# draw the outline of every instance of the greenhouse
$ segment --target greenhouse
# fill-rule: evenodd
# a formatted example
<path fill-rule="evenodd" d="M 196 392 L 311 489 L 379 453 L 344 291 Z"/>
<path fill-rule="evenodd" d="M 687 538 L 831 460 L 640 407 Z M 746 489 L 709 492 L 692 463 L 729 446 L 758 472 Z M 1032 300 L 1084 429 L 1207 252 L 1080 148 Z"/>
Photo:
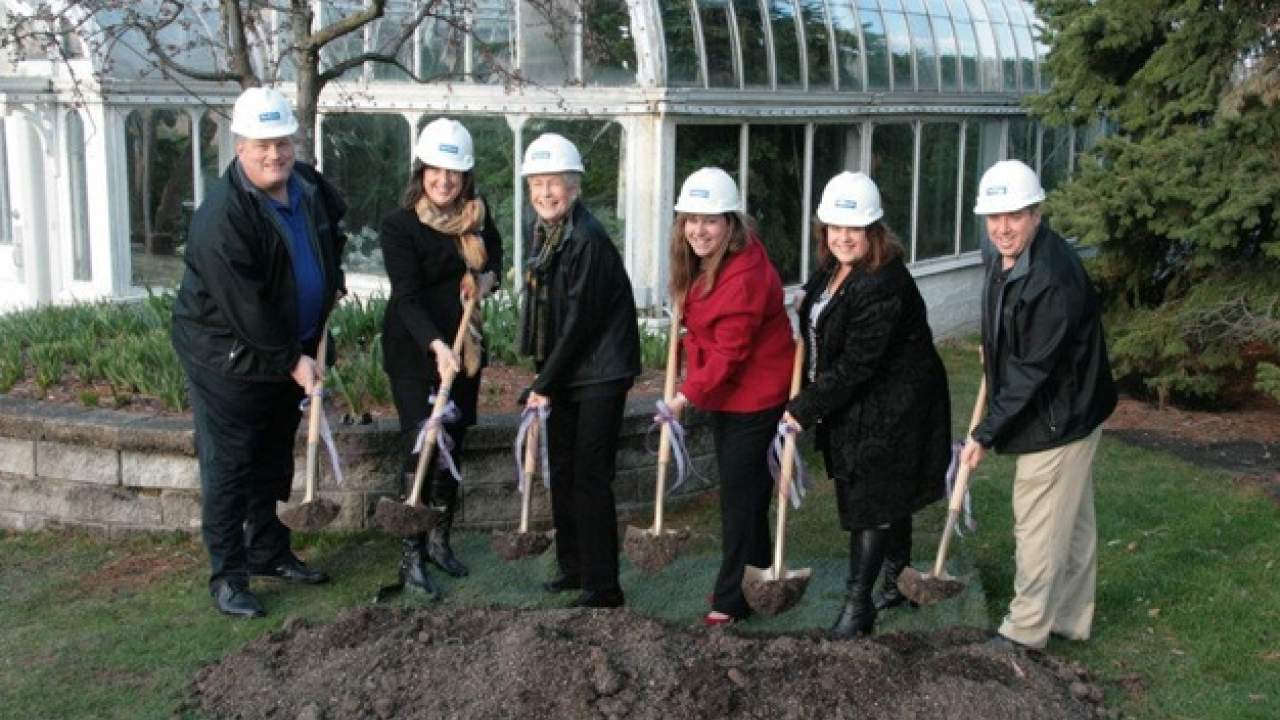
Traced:
<path fill-rule="evenodd" d="M 940 335 L 973 326 L 982 228 L 970 212 L 978 177 L 996 159 L 1019 157 L 1040 170 L 1049 189 L 1067 176 L 1089 133 L 1040 125 L 1029 117 L 1020 100 L 1047 85 L 1031 3 L 1012 0 L 433 0 L 389 3 L 385 16 L 323 46 L 319 67 L 391 47 L 398 63 L 361 61 L 324 86 L 311 154 L 349 200 L 348 284 L 358 293 L 386 290 L 375 234 L 379 219 L 400 201 L 417 129 L 442 114 L 460 119 L 477 139 L 477 183 L 494 210 L 514 264 L 522 262 L 518 230 L 529 216 L 518 175 L 524 145 L 544 131 L 555 130 L 575 141 L 585 156 L 584 201 L 607 225 L 624 254 L 639 306 L 655 311 L 665 302 L 666 241 L 679 182 L 698 166 L 717 165 L 735 175 L 784 283 L 798 285 L 813 265 L 810 220 L 825 181 L 843 169 L 867 171 L 882 188 L 889 224 L 903 241 Z M 176 283 L 190 214 L 233 155 L 228 112 L 240 86 L 164 73 L 142 34 L 116 28 L 129 17 L 119 3 L 78 3 L 55 16 L 65 26 L 56 47 L 10 43 L 0 69 L 0 309 L 43 303 L 132 296 Z M 206 0 L 181 6 L 188 16 L 161 29 L 158 36 L 188 68 L 224 65 L 218 3 Z M 266 8 L 251 29 L 255 70 L 263 81 L 295 94 L 299 86 L 284 15 Z M 312 2 L 316 28 L 363 8 L 364 2 Z M 0 0 L 0 7 L 14 18 L 62 4 Z"/>

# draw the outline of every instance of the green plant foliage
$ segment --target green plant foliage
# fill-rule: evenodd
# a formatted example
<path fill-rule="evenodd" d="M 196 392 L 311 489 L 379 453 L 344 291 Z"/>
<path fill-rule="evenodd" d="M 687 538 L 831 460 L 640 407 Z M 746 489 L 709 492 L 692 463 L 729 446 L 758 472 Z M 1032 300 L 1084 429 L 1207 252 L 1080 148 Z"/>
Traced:
<path fill-rule="evenodd" d="M 25 365 L 22 352 L 22 346 L 12 342 L 0 343 L 0 393 L 7 393 L 14 385 L 25 377 Z"/>
<path fill-rule="evenodd" d="M 1029 101 L 1035 112 L 1054 125 L 1089 123 L 1100 113 L 1114 132 L 1080 159 L 1074 180 L 1051 195 L 1046 208 L 1056 229 L 1099 249 L 1090 269 L 1107 303 L 1117 370 L 1167 396 L 1217 399 L 1238 375 L 1249 375 L 1257 361 L 1278 352 L 1276 298 L 1280 293 L 1280 234 L 1274 209 L 1280 197 L 1280 89 L 1276 33 L 1280 10 L 1273 2 L 1189 3 L 1166 0 L 1084 3 L 1073 0 L 1039 0 L 1036 4 L 1051 50 L 1047 67 L 1054 79 L 1050 92 Z"/>
<path fill-rule="evenodd" d="M 1255 389 L 1270 396 L 1280 402 L 1280 366 L 1270 362 L 1260 362 L 1256 367 L 1256 373 Z"/>

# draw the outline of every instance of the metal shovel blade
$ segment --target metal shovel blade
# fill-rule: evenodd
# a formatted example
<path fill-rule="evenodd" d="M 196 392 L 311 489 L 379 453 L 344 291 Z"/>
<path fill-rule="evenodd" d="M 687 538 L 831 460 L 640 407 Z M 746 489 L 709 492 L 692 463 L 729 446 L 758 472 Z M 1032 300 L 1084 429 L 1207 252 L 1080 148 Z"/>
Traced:
<path fill-rule="evenodd" d="M 292 530 L 306 532 L 319 530 L 329 525 L 337 516 L 342 507 L 335 502 L 325 498 L 317 497 L 312 500 L 284 510 L 278 513 L 280 521 Z"/>
<path fill-rule="evenodd" d="M 491 538 L 491 547 L 495 554 L 505 561 L 513 561 L 524 557 L 540 555 L 547 550 L 551 543 L 551 539 L 548 533 L 527 531 L 527 532 L 510 531 L 495 533 Z"/>
<path fill-rule="evenodd" d="M 899 589 L 910 600 L 920 605 L 932 605 L 960 594 L 967 585 L 959 579 L 949 575 L 934 576 L 921 573 L 913 567 L 907 567 L 899 575 L 897 582 Z"/>
<path fill-rule="evenodd" d="M 790 609 L 798 603 L 807 588 L 811 574 L 811 568 L 785 570 L 776 578 L 772 568 L 761 568 L 749 565 L 744 570 L 742 587 L 745 598 L 752 610 L 766 617 L 772 617 Z"/>
<path fill-rule="evenodd" d="M 375 512 L 374 523 L 390 534 L 399 537 L 409 537 L 428 532 L 436 525 L 440 512 L 433 508 L 425 506 L 413 506 L 384 497 L 379 499 Z"/>
<path fill-rule="evenodd" d="M 654 573 L 671 564 L 690 539 L 691 533 L 688 528 L 678 529 L 665 529 L 656 534 L 652 528 L 641 528 L 628 525 L 624 540 L 624 552 L 631 564 L 647 573 Z"/>

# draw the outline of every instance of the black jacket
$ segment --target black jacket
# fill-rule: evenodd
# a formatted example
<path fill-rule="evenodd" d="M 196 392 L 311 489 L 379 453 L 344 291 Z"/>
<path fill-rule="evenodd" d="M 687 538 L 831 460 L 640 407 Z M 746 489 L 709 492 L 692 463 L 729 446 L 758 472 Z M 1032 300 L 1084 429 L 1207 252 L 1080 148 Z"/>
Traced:
<path fill-rule="evenodd" d="M 621 257 L 605 230 L 580 201 L 575 201 L 568 220 L 571 224 L 550 270 L 551 343 L 546 359 L 541 365 L 531 387 L 534 392 L 545 395 L 572 393 L 592 385 L 621 382 L 628 386 L 641 369 L 638 327 L 632 287 Z M 532 248 L 533 226 L 532 222 L 525 228 L 526 246 Z M 526 301 L 524 313 L 531 311 Z"/>
<path fill-rule="evenodd" d="M 257 381 L 286 381 L 301 354 L 314 354 L 315 340 L 305 349 L 298 340 L 296 291 L 287 230 L 262 193 L 251 186 L 233 160 L 197 210 L 191 224 L 184 259 L 185 271 L 174 305 L 171 336 L 176 353 L 184 360 L 233 378 Z M 312 167 L 298 161 L 292 173 L 300 180 L 313 241 L 322 273 L 324 306 L 320 318 L 327 318 L 339 290 L 345 287 L 340 263 L 346 237 L 338 225 L 347 208 L 335 189 Z"/>
<path fill-rule="evenodd" d="M 433 385 L 439 382 L 434 356 L 428 348 L 437 338 L 452 347 L 462 315 L 459 286 L 466 267 L 458 251 L 454 236 L 442 234 L 420 222 L 414 210 L 401 208 L 387 215 L 381 223 L 379 239 L 391 290 L 383 327 L 383 367 L 390 376 L 423 378 Z M 500 278 L 503 258 L 502 241 L 487 207 L 481 234 L 487 255 L 485 270 Z"/>
<path fill-rule="evenodd" d="M 942 497 L 951 450 L 949 393 L 945 370 L 934 346 L 923 299 L 902 259 L 893 259 L 873 274 L 856 267 L 817 318 L 816 376 L 788 406 L 789 412 L 807 429 L 818 423 L 818 444 L 825 452 L 829 473 L 835 480 L 842 527 L 849 530 L 877 526 L 904 517 Z M 809 311 L 830 280 L 834 267 L 818 270 L 807 284 L 799 315 L 808 358 L 815 350 L 810 340 Z"/>
<path fill-rule="evenodd" d="M 986 256 L 987 272 L 983 296 L 982 337 L 988 393 L 987 413 L 972 436 L 983 446 L 1010 453 L 1029 453 L 1057 447 L 1090 435 L 1112 412 L 1117 402 L 1100 316 L 1100 301 L 1074 249 L 1042 222 L 1029 248 L 1018 259 L 998 293 L 990 292 L 1000 276 L 1001 257 L 992 251 Z"/>

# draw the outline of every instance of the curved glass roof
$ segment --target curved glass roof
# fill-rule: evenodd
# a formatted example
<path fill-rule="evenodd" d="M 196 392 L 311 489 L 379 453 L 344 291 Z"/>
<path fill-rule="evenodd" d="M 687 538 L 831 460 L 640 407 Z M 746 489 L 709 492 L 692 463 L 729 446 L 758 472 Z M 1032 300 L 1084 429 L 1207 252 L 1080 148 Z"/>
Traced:
<path fill-rule="evenodd" d="M 1025 0 L 430 0 L 434 7 L 396 56 L 406 66 L 428 81 L 487 84 L 524 79 L 543 86 L 625 86 L 879 94 L 1032 93 L 1044 87 L 1039 67 L 1047 48 L 1037 40 L 1032 4 Z M 217 1 L 196 0 L 181 7 L 187 16 L 165 28 L 161 39 L 177 50 L 180 61 L 193 66 L 223 65 L 226 53 L 219 45 Z M 112 34 L 107 28 L 119 19 L 119 11 L 98 13 L 85 44 L 99 48 L 98 64 L 118 80 L 155 74 L 138 33 Z M 391 0 L 383 18 L 324 47 L 322 67 L 364 52 L 386 52 L 403 26 L 428 0 Z M 289 80 L 292 76 L 286 15 L 267 6 L 250 42 L 265 79 Z M 369 63 L 343 74 L 343 81 L 405 81 L 406 72 L 392 65 Z M 360 0 L 313 2 L 321 26 L 363 6 Z M 0 0 L 0 5 L 22 12 L 24 2 Z M 142 0 L 133 6 L 171 7 L 155 0 Z"/>

